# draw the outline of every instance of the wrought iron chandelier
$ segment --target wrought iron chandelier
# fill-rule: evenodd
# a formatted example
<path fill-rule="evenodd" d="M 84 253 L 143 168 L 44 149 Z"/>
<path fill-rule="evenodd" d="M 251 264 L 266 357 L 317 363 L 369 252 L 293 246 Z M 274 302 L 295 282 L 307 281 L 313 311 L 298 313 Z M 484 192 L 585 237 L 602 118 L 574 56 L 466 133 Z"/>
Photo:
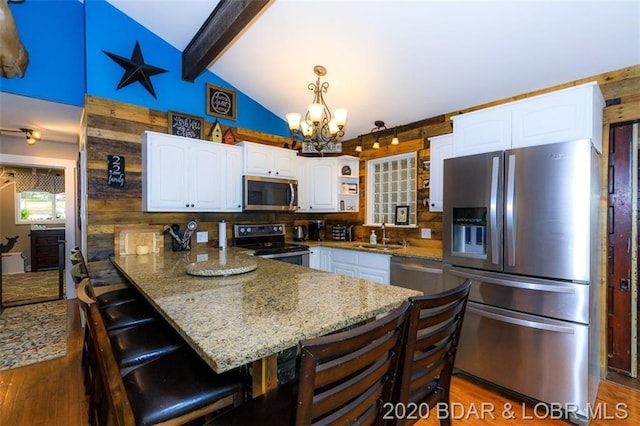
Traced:
<path fill-rule="evenodd" d="M 323 95 L 327 92 L 329 85 L 327 81 L 321 82 L 321 78 L 327 74 L 326 68 L 320 65 L 316 65 L 313 70 L 317 77 L 316 82 L 308 84 L 308 89 L 314 93 L 314 98 L 303 118 L 300 113 L 287 113 L 286 117 L 292 136 L 294 147 L 302 131 L 302 153 L 309 153 L 342 153 L 342 144 L 338 139 L 344 135 L 344 129 L 346 122 L 347 110 L 343 108 L 335 109 L 332 113 L 325 101 Z"/>

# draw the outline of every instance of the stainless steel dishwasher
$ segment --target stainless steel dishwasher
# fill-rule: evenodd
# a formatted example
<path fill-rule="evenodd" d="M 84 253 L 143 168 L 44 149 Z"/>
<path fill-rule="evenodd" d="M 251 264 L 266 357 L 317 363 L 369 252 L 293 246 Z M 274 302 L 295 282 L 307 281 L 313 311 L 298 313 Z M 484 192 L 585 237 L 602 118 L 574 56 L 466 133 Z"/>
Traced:
<path fill-rule="evenodd" d="M 392 256 L 390 267 L 390 284 L 423 292 L 423 294 L 435 294 L 443 291 L 442 262 L 416 258 L 397 256 Z"/>

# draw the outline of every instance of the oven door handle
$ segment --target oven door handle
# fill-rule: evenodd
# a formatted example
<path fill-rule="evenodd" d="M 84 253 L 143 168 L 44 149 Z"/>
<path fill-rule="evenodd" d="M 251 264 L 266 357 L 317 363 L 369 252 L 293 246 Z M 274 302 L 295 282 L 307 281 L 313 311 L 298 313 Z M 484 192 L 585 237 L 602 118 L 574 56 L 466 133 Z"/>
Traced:
<path fill-rule="evenodd" d="M 309 255 L 310 251 L 299 251 L 297 252 L 293 252 L 279 253 L 262 255 L 258 255 L 258 257 L 265 258 L 276 259 L 274 258 L 294 257 L 300 255 Z"/>

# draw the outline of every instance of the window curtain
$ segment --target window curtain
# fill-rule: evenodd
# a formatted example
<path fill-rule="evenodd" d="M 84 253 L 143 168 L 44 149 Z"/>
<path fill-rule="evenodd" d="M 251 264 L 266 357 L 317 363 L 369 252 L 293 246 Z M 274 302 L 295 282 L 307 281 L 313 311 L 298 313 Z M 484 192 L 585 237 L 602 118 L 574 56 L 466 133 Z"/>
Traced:
<path fill-rule="evenodd" d="M 16 172 L 15 178 L 16 192 L 18 193 L 28 191 L 35 191 L 48 192 L 54 194 L 60 194 L 65 192 L 64 185 L 64 176 L 57 173 L 58 172 L 50 173 L 34 172 L 21 170 Z"/>

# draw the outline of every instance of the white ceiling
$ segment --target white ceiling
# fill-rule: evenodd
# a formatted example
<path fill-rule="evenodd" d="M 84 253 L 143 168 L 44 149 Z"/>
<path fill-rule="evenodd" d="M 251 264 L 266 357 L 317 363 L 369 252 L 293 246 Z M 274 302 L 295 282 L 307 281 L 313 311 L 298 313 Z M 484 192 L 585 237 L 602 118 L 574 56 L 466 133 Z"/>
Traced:
<path fill-rule="evenodd" d="M 315 80 L 313 65 L 325 65 L 330 86 L 325 98 L 330 108 L 345 107 L 349 110 L 346 139 L 370 132 L 375 120 L 383 120 L 388 127 L 405 124 L 464 108 L 634 65 L 640 64 L 640 1 L 592 0 L 485 1 L 385 0 L 275 0 L 209 69 L 280 117 L 291 111 L 303 111 L 313 98 L 306 85 Z M 107 0 L 182 52 L 219 1 L 215 0 Z M 5 126 L 4 110 L 0 123 Z M 5 105 L 5 94 L 0 100 Z"/>

